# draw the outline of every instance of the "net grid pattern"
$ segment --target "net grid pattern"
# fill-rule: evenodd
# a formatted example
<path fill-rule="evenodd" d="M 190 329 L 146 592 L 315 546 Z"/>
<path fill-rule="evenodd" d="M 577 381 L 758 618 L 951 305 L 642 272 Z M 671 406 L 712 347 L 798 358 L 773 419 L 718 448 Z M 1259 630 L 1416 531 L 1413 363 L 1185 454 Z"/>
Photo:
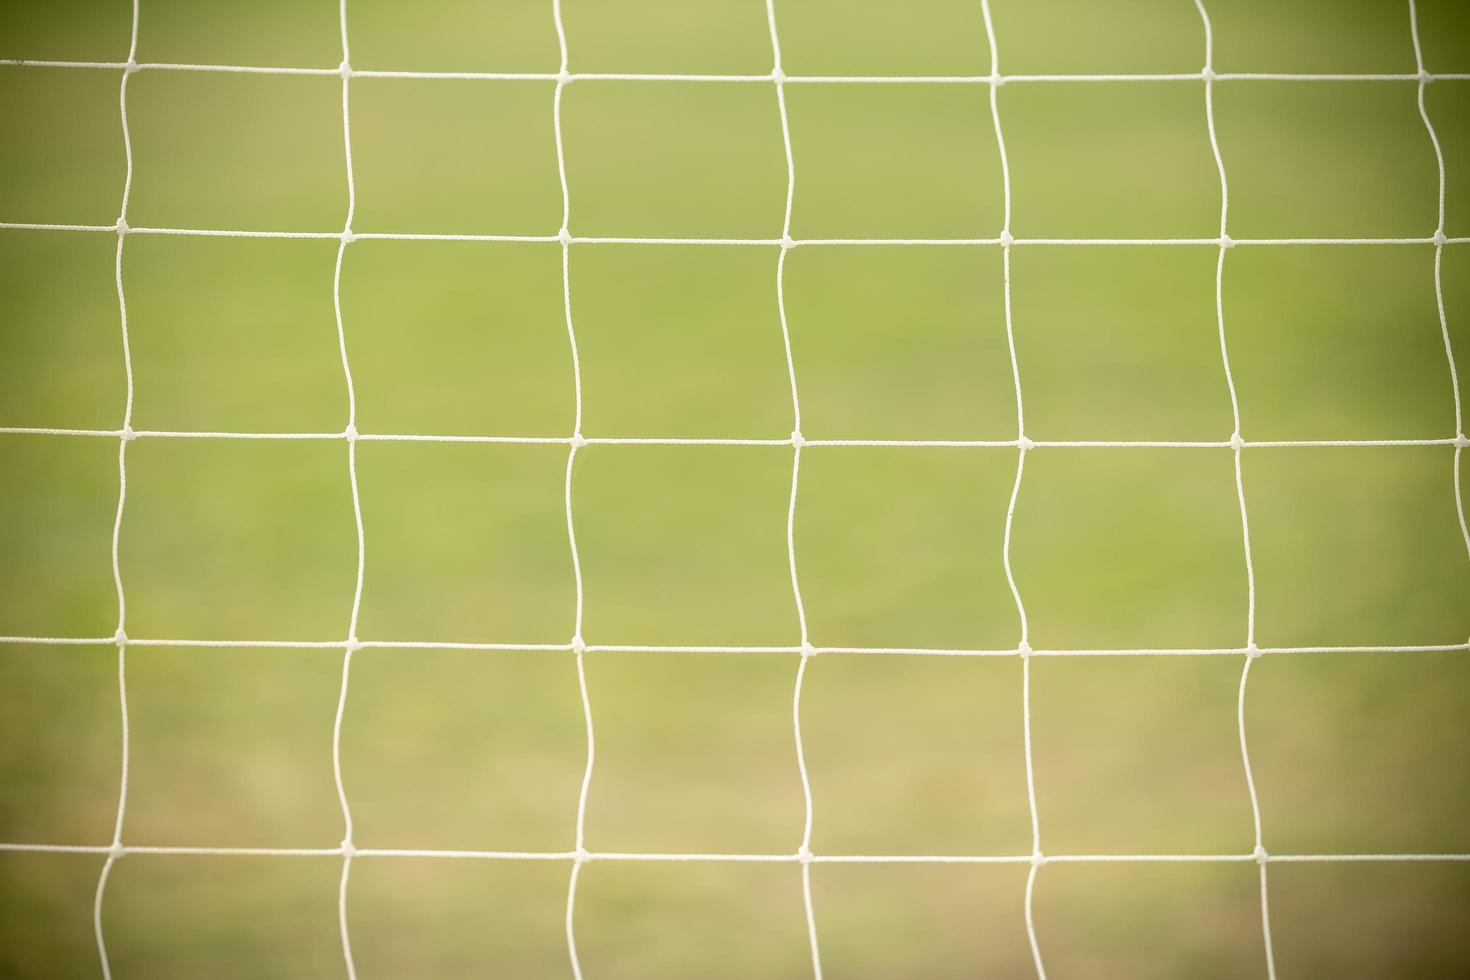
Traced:
<path fill-rule="evenodd" d="M 1255 587 L 1243 463 L 1245 450 L 1324 447 L 1453 446 L 1453 491 L 1468 555 L 1470 543 L 1458 469 L 1467 440 L 1442 286 L 1443 248 L 1470 240 L 1445 236 L 1445 166 L 1441 146 L 1425 106 L 1425 88 L 1436 79 L 1470 80 L 1470 73 L 1432 73 L 1425 67 L 1414 0 L 1407 1 L 1416 72 L 1363 74 L 1215 72 L 1212 26 L 1203 0 L 1194 0 L 1204 33 L 1205 61 L 1199 73 L 1002 75 L 989 0 L 980 0 L 980 11 L 991 55 L 990 74 L 970 76 L 829 76 L 784 74 L 774 0 L 764 3 L 774 64 L 767 75 L 571 73 L 560 0 L 550 2 L 561 62 L 557 73 L 354 70 L 349 59 L 347 0 L 339 0 L 342 62 L 334 68 L 138 63 L 139 0 L 133 0 L 128 59 L 124 62 L 0 59 L 0 66 L 121 71 L 119 111 L 126 166 L 119 218 L 112 225 L 0 222 L 0 229 L 116 233 L 114 272 L 126 383 L 124 412 L 118 429 L 0 427 L 0 434 L 117 438 L 119 490 L 112 527 L 111 565 L 118 610 L 117 629 L 112 637 L 0 636 L 0 643 L 72 646 L 116 646 L 121 745 L 118 802 L 110 845 L 0 842 L 0 852 L 71 853 L 105 856 L 93 902 L 93 924 L 102 975 L 111 978 L 102 914 L 109 877 L 117 861 L 127 855 L 306 857 L 341 859 L 337 909 L 344 968 L 356 980 L 347 907 L 353 861 L 384 858 L 570 861 L 565 917 L 568 958 L 573 976 L 582 979 L 575 920 L 577 888 L 585 864 L 596 861 L 792 863 L 800 867 L 806 930 L 814 978 L 823 976 L 812 864 L 900 863 L 1028 865 L 1024 901 L 1026 931 L 1036 975 L 1047 976 L 1032 901 L 1040 869 L 1051 863 L 1242 863 L 1258 865 L 1264 972 L 1275 977 L 1267 871 L 1271 864 L 1326 862 L 1470 862 L 1470 853 L 1272 854 L 1265 847 L 1260 805 L 1250 760 L 1245 714 L 1251 666 L 1263 655 L 1375 652 L 1402 653 L 1470 651 L 1470 644 L 1263 647 L 1256 644 Z M 341 735 L 355 653 L 368 648 L 567 652 L 574 656 L 586 738 L 586 761 L 578 795 L 573 848 L 547 852 L 357 847 L 342 764 Z M 126 498 L 128 446 L 137 438 L 345 441 L 357 544 L 356 576 L 345 641 L 130 638 L 119 547 Z M 1052 448 L 1180 448 L 1230 450 L 1233 460 L 1248 600 L 1244 643 L 1236 648 L 1032 649 L 1024 602 L 1009 561 L 1012 529 L 1028 452 Z M 801 699 L 810 659 L 827 654 L 1019 657 L 1027 792 L 1032 844 L 1030 853 L 977 855 L 819 854 L 811 850 L 815 811 L 802 736 Z M 356 427 L 357 409 L 341 302 L 341 272 L 348 245 L 370 239 L 556 243 L 561 252 L 563 306 L 574 383 L 575 411 L 572 435 L 564 437 L 362 433 Z M 575 531 L 573 476 L 578 451 L 596 445 L 788 446 L 793 456 L 785 527 L 788 568 L 801 641 L 793 646 L 590 645 L 583 638 L 583 584 Z M 1021 627 L 1018 644 L 1008 649 L 825 647 L 811 643 L 799 579 L 795 528 L 802 453 L 822 447 L 910 447 L 1014 449 L 1018 456 L 1005 519 L 1001 559 Z M 1003 255 L 1005 329 L 1017 410 L 1017 436 L 1004 440 L 809 439 L 802 432 L 797 375 L 785 305 L 784 272 L 790 250 L 807 245 L 919 245 L 1000 246 Z M 332 728 L 333 775 L 344 826 L 343 842 L 332 848 L 137 846 L 124 843 L 130 762 L 126 650 L 147 647 L 251 647 L 342 650 L 341 681 Z M 566 526 L 576 594 L 574 633 L 566 644 L 362 640 L 357 635 L 366 560 L 366 542 L 357 476 L 357 444 L 372 441 L 519 443 L 567 445 L 564 493 Z M 1030 663 L 1035 656 L 1241 656 L 1236 718 L 1242 772 L 1252 811 L 1254 848 L 1243 854 L 1046 854 L 1043 850 L 1031 746 Z M 1437 311 L 1454 398 L 1454 435 L 1416 439 L 1246 440 L 1230 363 L 1223 292 L 1226 254 L 1236 246 L 1305 245 L 1433 245 Z M 792 707 L 793 739 L 804 804 L 799 845 L 791 853 L 602 853 L 586 847 L 586 809 L 595 760 L 594 716 L 585 667 L 586 654 L 619 653 L 796 654 Z M 134 388 L 121 258 L 127 236 L 136 235 L 338 239 L 332 286 L 338 343 L 347 396 L 347 424 L 341 432 L 283 433 L 135 430 L 132 425 Z M 787 439 L 586 437 L 582 432 L 582 379 L 572 312 L 569 256 L 572 245 L 741 245 L 779 247 L 775 285 L 792 405 L 793 431 Z M 1215 301 L 1221 360 L 1235 425 L 1228 439 L 1207 440 L 1032 440 L 1026 434 L 1010 297 L 1010 249 L 1033 245 L 1216 247 Z M 565 86 L 580 80 L 769 84 L 775 91 L 788 179 L 780 237 L 765 239 L 574 236 L 560 115 Z M 341 232 L 313 232 L 133 227 L 126 221 L 134 168 L 127 110 L 128 79 L 141 70 L 340 76 L 347 208 Z M 1232 238 L 1228 233 L 1228 178 L 1215 127 L 1213 86 L 1235 80 L 1417 82 L 1417 107 L 1438 166 L 1437 223 L 1432 235 L 1406 238 Z M 1221 187 L 1219 235 L 1207 238 L 1017 238 L 1010 233 L 1012 189 L 997 92 L 1008 83 L 1137 82 L 1202 81 L 1209 140 Z M 797 175 L 786 103 L 787 84 L 966 84 L 987 86 L 1003 184 L 1003 222 L 997 236 L 959 239 L 792 239 L 790 230 Z M 350 124 L 350 81 L 355 77 L 555 81 L 552 112 L 562 208 L 561 227 L 552 235 L 357 233 L 353 229 L 356 200 Z"/>

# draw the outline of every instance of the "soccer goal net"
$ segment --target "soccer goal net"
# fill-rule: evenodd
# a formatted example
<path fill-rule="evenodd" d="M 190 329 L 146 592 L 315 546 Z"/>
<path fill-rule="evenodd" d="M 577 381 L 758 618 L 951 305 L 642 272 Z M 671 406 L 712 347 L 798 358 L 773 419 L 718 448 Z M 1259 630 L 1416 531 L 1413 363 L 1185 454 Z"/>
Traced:
<path fill-rule="evenodd" d="M 1274 978 L 1367 963 L 1387 974 L 1466 968 L 1467 659 L 1470 600 L 1461 382 L 1470 232 L 1454 212 L 1470 184 L 1470 23 L 1450 7 L 1320 8 L 1324 24 L 1206 2 L 1047 13 L 1002 0 L 916 6 L 756 0 L 714 5 L 530 3 L 413 13 L 347 0 L 326 14 L 272 9 L 276 47 L 245 63 L 198 63 L 171 53 L 242 30 L 246 14 L 133 0 L 127 21 L 83 3 L 70 30 L 127 37 L 121 60 L 26 47 L 58 13 L 34 3 L 1 49 L 5 351 L 0 426 L 6 701 L 0 912 L 16 973 L 53 973 L 85 956 L 106 976 L 285 969 L 357 976 L 489 969 L 522 976 L 840 976 L 1190 972 L 1211 961 Z M 483 21 L 512 71 L 451 65 Z M 553 62 L 519 69 L 522 29 Z M 108 129 L 89 115 L 93 89 L 106 95 Z M 330 39 L 341 60 L 302 67 Z"/>

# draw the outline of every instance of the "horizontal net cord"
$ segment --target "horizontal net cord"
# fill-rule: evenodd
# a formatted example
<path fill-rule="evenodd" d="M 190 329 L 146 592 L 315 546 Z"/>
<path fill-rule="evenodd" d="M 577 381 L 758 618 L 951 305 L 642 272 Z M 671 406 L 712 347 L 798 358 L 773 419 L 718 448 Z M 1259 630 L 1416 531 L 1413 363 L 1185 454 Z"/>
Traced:
<path fill-rule="evenodd" d="M 1234 81 L 1278 81 L 1301 82 L 1332 81 L 1409 82 L 1470 79 L 1470 73 L 1438 72 L 1358 73 L 1252 72 L 1104 73 L 1030 73 L 979 75 L 793 75 L 777 72 L 738 74 L 606 72 L 502 72 L 362 69 L 341 67 L 260 66 L 153 62 L 81 61 L 37 59 L 0 59 L 0 67 L 83 69 L 127 71 L 167 71 L 368 78 L 561 82 L 600 81 L 722 83 L 845 84 L 953 84 L 1000 85 L 1015 83 Z"/>
<path fill-rule="evenodd" d="M 1151 246 L 1206 246 L 1210 248 L 1248 246 L 1335 245 L 1349 246 L 1400 245 L 1436 246 L 1470 244 L 1470 236 L 1448 237 L 1438 231 L 1426 236 L 1396 237 L 1340 237 L 1224 238 L 1219 237 L 1153 238 L 998 237 L 986 238 L 783 238 L 578 236 L 554 234 L 532 235 L 457 233 L 345 232 L 225 229 L 105 225 L 0 221 L 0 230 L 111 233 L 198 237 L 345 240 L 351 242 L 378 240 L 592 245 L 715 246 L 751 246 L 793 248 L 817 246 Z"/>
<path fill-rule="evenodd" d="M 357 649 L 419 649 L 500 652 L 551 652 L 622 653 L 843 655 L 883 655 L 985 657 L 1219 656 L 1268 656 L 1322 654 L 1402 654 L 1470 651 L 1470 643 L 1282 646 L 1206 647 L 1068 648 L 1036 649 L 1018 648 L 872 647 L 849 646 L 781 645 L 577 644 L 407 640 L 318 640 L 147 638 L 129 636 L 121 639 L 128 647 L 241 648 L 341 650 L 349 645 Z M 67 637 L 0 635 L 0 645 L 116 646 L 120 637 Z"/>
<path fill-rule="evenodd" d="M 44 427 L 0 427 L 0 435 L 20 435 L 140 439 L 145 438 L 283 441 L 352 441 L 567 445 L 579 448 L 592 445 L 645 446 L 811 447 L 842 448 L 895 448 L 1094 449 L 1231 449 L 1316 448 L 1470 447 L 1470 438 L 1465 435 L 1419 438 L 1284 440 L 1034 440 L 1029 438 L 1004 440 L 930 440 L 680 437 L 493 436 L 481 435 L 360 433 L 354 432 L 259 432 L 79 429 Z"/>
<path fill-rule="evenodd" d="M 506 851 L 459 849 L 415 849 L 339 847 L 319 848 L 224 847 L 147 845 L 79 845 L 0 842 L 0 852 L 89 854 L 110 856 L 261 857 L 396 858 L 603 862 L 668 862 L 836 864 L 1008 864 L 1015 865 L 1141 863 L 1350 863 L 1470 862 L 1470 853 L 1396 853 L 1272 854 L 1261 851 L 1225 854 L 996 854 L 992 855 L 908 854 L 726 853 L 604 852 L 582 850 L 560 851 Z"/>

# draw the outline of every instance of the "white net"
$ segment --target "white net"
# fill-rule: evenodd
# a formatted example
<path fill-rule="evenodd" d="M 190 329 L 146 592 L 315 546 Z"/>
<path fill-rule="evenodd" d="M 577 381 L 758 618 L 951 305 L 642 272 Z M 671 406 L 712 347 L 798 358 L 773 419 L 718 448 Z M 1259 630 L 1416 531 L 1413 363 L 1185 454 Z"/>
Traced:
<path fill-rule="evenodd" d="M 1237 862 L 1259 866 L 1261 932 L 1266 973 L 1276 976 L 1268 898 L 1268 869 L 1282 862 L 1465 862 L 1470 854 L 1273 853 L 1268 851 L 1247 739 L 1246 704 L 1251 667 L 1259 657 L 1315 653 L 1464 651 L 1470 644 L 1276 647 L 1257 645 L 1255 589 L 1244 460 L 1249 451 L 1271 448 L 1413 446 L 1455 447 L 1451 478 L 1467 553 L 1470 549 L 1459 471 L 1467 444 L 1441 278 L 1444 248 L 1470 241 L 1445 236 L 1445 164 L 1438 137 L 1425 105 L 1425 88 L 1438 78 L 1468 79 L 1470 75 L 1434 75 L 1425 66 L 1413 0 L 1407 8 L 1417 69 L 1413 74 L 1217 73 L 1210 19 L 1202 0 L 1195 0 L 1205 39 L 1202 70 L 1175 74 L 1004 75 L 988 0 L 978 5 L 991 53 L 990 74 L 970 76 L 797 76 L 784 73 L 774 0 L 766 0 L 773 69 L 761 75 L 581 74 L 573 72 L 559 0 L 550 2 L 561 58 L 557 73 L 358 71 L 350 66 L 347 0 L 340 7 L 342 62 L 337 68 L 293 68 L 137 63 L 139 4 L 134 0 L 127 62 L 7 61 L 2 64 L 120 72 L 119 107 L 127 171 L 115 226 L 0 222 L 0 228 L 117 234 L 115 273 L 128 390 L 124 414 L 116 430 L 3 427 L 5 434 L 118 439 L 119 490 L 112 536 L 112 570 L 119 613 L 114 637 L 6 636 L 0 642 L 19 644 L 116 644 L 121 716 L 122 765 L 113 837 L 108 843 L 0 843 L 6 851 L 75 852 L 106 856 L 94 898 L 94 927 L 103 976 L 111 976 L 102 916 L 110 873 L 125 855 L 341 856 L 338 919 L 346 973 L 356 977 L 348 915 L 354 862 L 400 858 L 563 862 L 571 866 L 566 898 L 566 939 L 572 974 L 582 977 L 576 926 L 578 883 L 587 862 L 759 862 L 799 864 L 812 972 L 821 977 L 821 903 L 812 890 L 812 864 L 869 863 L 1012 864 L 1030 866 L 1022 902 L 1036 974 L 1045 977 L 1045 950 L 1033 913 L 1033 896 L 1043 867 L 1062 862 Z M 562 851 L 530 852 L 357 847 L 348 788 L 342 772 L 342 729 L 354 653 L 368 647 L 560 651 L 574 656 L 586 735 L 586 762 L 578 797 L 573 847 Z M 356 580 L 344 640 L 330 642 L 129 636 L 118 542 L 124 521 L 129 444 L 139 439 L 331 440 L 345 444 L 357 539 Z M 1050 448 L 1169 448 L 1232 454 L 1249 607 L 1241 645 L 1215 648 L 1032 649 L 1024 600 L 1011 566 L 1012 529 L 1028 454 Z M 811 658 L 830 653 L 1019 658 L 1030 853 L 910 855 L 815 853 L 811 844 L 816 811 L 802 734 L 802 696 Z M 572 431 L 566 437 L 360 433 L 349 353 L 352 328 L 342 315 L 342 267 L 349 245 L 369 239 L 560 243 L 564 311 L 576 403 Z M 795 646 L 604 645 L 583 636 L 583 580 L 577 545 L 573 477 L 579 452 L 590 445 L 790 446 L 790 493 L 785 532 L 792 598 L 801 638 Z M 343 824 L 342 844 L 337 849 L 131 846 L 126 835 L 129 752 L 127 650 L 142 646 L 331 648 L 343 650 L 340 691 L 332 733 L 333 765 Z M 803 453 L 845 446 L 1015 449 L 1017 466 L 1004 520 L 1002 561 L 1021 627 L 1017 643 L 1006 649 L 820 646 L 810 634 L 802 598 L 796 540 L 798 489 Z M 785 297 L 785 272 L 789 252 L 807 245 L 915 245 L 1001 249 L 1004 273 L 1004 319 L 1018 423 L 1016 438 L 995 440 L 822 439 L 805 435 Z M 540 443 L 566 446 L 565 515 L 576 594 L 574 633 L 566 643 L 460 642 L 362 638 L 358 632 L 367 548 L 358 481 L 358 445 L 370 441 Z M 1031 724 L 1031 663 L 1037 657 L 1138 655 L 1241 657 L 1237 717 L 1240 758 L 1252 812 L 1254 848 L 1245 854 L 1059 854 L 1046 852 L 1038 813 Z M 609 853 L 587 848 L 587 804 L 594 768 L 594 705 L 587 686 L 586 656 L 610 652 L 782 654 L 798 656 L 790 711 L 805 814 L 788 853 Z M 347 420 L 343 431 L 262 433 L 138 430 L 133 427 L 133 381 L 122 258 L 127 241 L 140 235 L 339 239 L 333 287 L 341 365 L 347 393 Z M 1453 432 L 1412 439 L 1249 440 L 1231 370 L 1224 291 L 1227 255 L 1235 248 L 1288 245 L 1433 245 L 1437 309 L 1454 404 Z M 792 432 L 789 439 L 584 436 L 582 380 L 573 315 L 569 256 L 573 248 L 601 245 L 732 245 L 779 250 L 774 280 L 791 394 Z M 1011 251 L 1036 245 L 1097 247 L 1150 245 L 1216 249 L 1215 298 L 1221 364 L 1229 393 L 1233 431 L 1195 440 L 1039 440 L 1026 435 L 1021 374 L 1011 316 Z M 127 218 L 134 164 L 128 125 L 128 81 L 139 71 L 340 75 L 347 204 L 342 230 L 305 232 L 131 226 Z M 786 202 L 779 234 L 757 239 L 576 236 L 561 125 L 563 94 L 575 81 L 615 79 L 656 83 L 769 85 L 775 92 L 786 162 Z M 1307 84 L 1322 81 L 1417 81 L 1417 108 L 1439 167 L 1438 220 L 1431 234 L 1409 238 L 1233 238 L 1229 233 L 1229 182 L 1215 124 L 1214 96 L 1217 85 L 1245 79 Z M 1218 236 L 1205 238 L 1021 238 L 1011 232 L 1011 183 L 1000 103 L 1005 85 L 1202 82 L 1210 145 L 1218 171 L 1221 200 Z M 354 232 L 355 192 L 349 99 L 353 79 L 360 77 L 555 81 L 552 114 L 562 207 L 560 229 L 539 235 Z M 986 86 L 1003 183 L 1004 219 L 995 236 L 957 239 L 793 239 L 791 217 L 798 186 L 786 92 L 791 85 L 918 85 Z"/>

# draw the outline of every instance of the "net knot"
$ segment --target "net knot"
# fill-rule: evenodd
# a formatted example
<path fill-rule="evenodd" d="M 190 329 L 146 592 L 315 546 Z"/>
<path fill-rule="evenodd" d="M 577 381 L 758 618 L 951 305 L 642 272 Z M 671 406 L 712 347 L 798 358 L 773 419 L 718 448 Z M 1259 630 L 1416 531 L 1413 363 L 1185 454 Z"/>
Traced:
<path fill-rule="evenodd" d="M 573 860 L 578 865 L 586 864 L 592 860 L 592 854 L 584 848 L 586 847 L 578 846 L 573 853 Z"/>
<path fill-rule="evenodd" d="M 778 66 L 777 66 L 772 69 L 771 76 L 772 80 L 778 84 L 784 83 L 786 79 L 786 76 L 783 70 Z"/>
<path fill-rule="evenodd" d="M 790 440 L 793 446 L 797 448 L 802 447 L 807 443 L 799 428 L 791 433 Z"/>
<path fill-rule="evenodd" d="M 1033 867 L 1039 867 L 1047 863 L 1047 858 L 1045 854 L 1038 849 L 1034 851 L 1030 856 L 1030 862 Z"/>
<path fill-rule="evenodd" d="M 121 842 L 115 841 L 109 846 L 107 851 L 108 857 L 114 860 L 119 859 L 125 856 L 127 852 Z"/>
<path fill-rule="evenodd" d="M 556 74 L 556 79 L 559 85 L 564 86 L 570 84 L 574 79 L 571 73 L 564 67 Z"/>
<path fill-rule="evenodd" d="M 790 250 L 796 247 L 796 242 L 788 235 L 783 235 L 780 244 L 783 251 Z"/>
<path fill-rule="evenodd" d="M 1233 248 L 1235 244 L 1234 240 L 1227 234 L 1222 233 L 1219 239 L 1219 244 L 1221 248 L 1226 249 Z"/>
<path fill-rule="evenodd" d="M 587 646 L 583 638 L 580 634 L 576 634 L 571 638 L 570 645 L 572 650 L 578 654 L 582 654 L 586 652 Z"/>
<path fill-rule="evenodd" d="M 578 449 L 582 448 L 588 445 L 588 440 L 579 432 L 573 435 L 570 440 L 571 447 Z"/>
<path fill-rule="evenodd" d="M 997 72 L 992 72 L 988 79 L 989 83 L 992 87 L 997 88 L 1005 84 L 1005 77 Z"/>
<path fill-rule="evenodd" d="M 1023 639 L 1018 645 L 1017 652 L 1023 659 L 1028 658 L 1032 655 L 1033 649 L 1027 640 Z"/>
<path fill-rule="evenodd" d="M 1018 448 L 1023 451 L 1029 451 L 1035 448 L 1035 442 L 1023 434 L 1018 437 L 1017 444 Z"/>
<path fill-rule="evenodd" d="M 344 245 L 352 243 L 356 241 L 356 236 L 350 227 L 344 229 L 339 236 L 340 240 Z"/>
<path fill-rule="evenodd" d="M 124 218 L 120 216 L 115 223 L 115 230 L 120 236 L 125 235 L 129 232 L 130 229 L 128 224 Z"/>
<path fill-rule="evenodd" d="M 557 239 L 564 247 L 571 243 L 572 237 L 568 228 L 564 226 L 559 229 L 557 235 Z"/>
<path fill-rule="evenodd" d="M 125 62 L 124 69 L 125 74 L 130 75 L 137 72 L 140 68 L 139 64 L 134 60 L 130 58 L 128 62 Z"/>
<path fill-rule="evenodd" d="M 805 659 L 810 659 L 818 655 L 818 650 L 812 644 L 804 641 L 801 645 L 800 650 L 801 656 Z"/>
<path fill-rule="evenodd" d="M 126 423 L 120 431 L 120 438 L 125 442 L 131 441 L 137 437 L 137 433 Z"/>
<path fill-rule="evenodd" d="M 1432 237 L 1434 244 L 1438 246 L 1444 246 L 1447 242 L 1447 238 L 1442 227 L 1436 229 Z"/>
<path fill-rule="evenodd" d="M 1455 440 L 1455 446 L 1460 449 L 1470 448 L 1470 438 L 1465 433 L 1461 432 L 1456 435 Z"/>
<path fill-rule="evenodd" d="M 1009 247 L 1014 243 L 1014 238 L 1008 229 L 1002 229 L 998 237 L 999 242 L 1002 246 Z"/>
<path fill-rule="evenodd" d="M 363 643 L 357 637 L 353 636 L 348 638 L 343 648 L 349 653 L 356 653 L 364 648 Z"/>
<path fill-rule="evenodd" d="M 1269 858 L 1268 854 L 1262 845 L 1257 844 L 1252 853 L 1252 857 L 1258 864 L 1262 865 L 1266 864 Z"/>
<path fill-rule="evenodd" d="M 350 442 L 358 441 L 359 433 L 354 424 L 349 423 L 343 431 L 343 437 Z"/>
<path fill-rule="evenodd" d="M 353 71 L 348 60 L 344 58 L 338 66 L 337 72 L 342 78 L 347 79 L 352 77 Z"/>
<path fill-rule="evenodd" d="M 128 642 L 128 637 L 123 628 L 119 627 L 115 632 L 113 639 L 114 644 L 121 648 L 125 646 Z"/>
<path fill-rule="evenodd" d="M 1259 658 L 1262 654 L 1261 650 L 1253 641 L 1245 647 L 1245 652 L 1248 658 L 1253 660 Z"/>
<path fill-rule="evenodd" d="M 807 844 L 802 844 L 798 849 L 796 853 L 796 857 L 799 863 L 803 865 L 811 865 L 814 856 Z"/>
<path fill-rule="evenodd" d="M 357 849 L 350 838 L 344 838 L 340 844 L 340 849 L 344 858 L 351 858 L 357 855 Z"/>
<path fill-rule="evenodd" d="M 1232 433 L 1229 441 L 1229 445 L 1232 450 L 1239 451 L 1244 447 L 1244 441 L 1241 434 L 1238 430 Z"/>
<path fill-rule="evenodd" d="M 1421 67 L 1417 74 L 1417 78 L 1420 83 L 1426 85 L 1434 81 L 1434 77 L 1430 72 Z"/>
<path fill-rule="evenodd" d="M 1202 68 L 1200 73 L 1201 77 L 1205 82 L 1210 83 L 1216 80 L 1217 76 L 1215 72 L 1211 66 L 1207 64 Z"/>

